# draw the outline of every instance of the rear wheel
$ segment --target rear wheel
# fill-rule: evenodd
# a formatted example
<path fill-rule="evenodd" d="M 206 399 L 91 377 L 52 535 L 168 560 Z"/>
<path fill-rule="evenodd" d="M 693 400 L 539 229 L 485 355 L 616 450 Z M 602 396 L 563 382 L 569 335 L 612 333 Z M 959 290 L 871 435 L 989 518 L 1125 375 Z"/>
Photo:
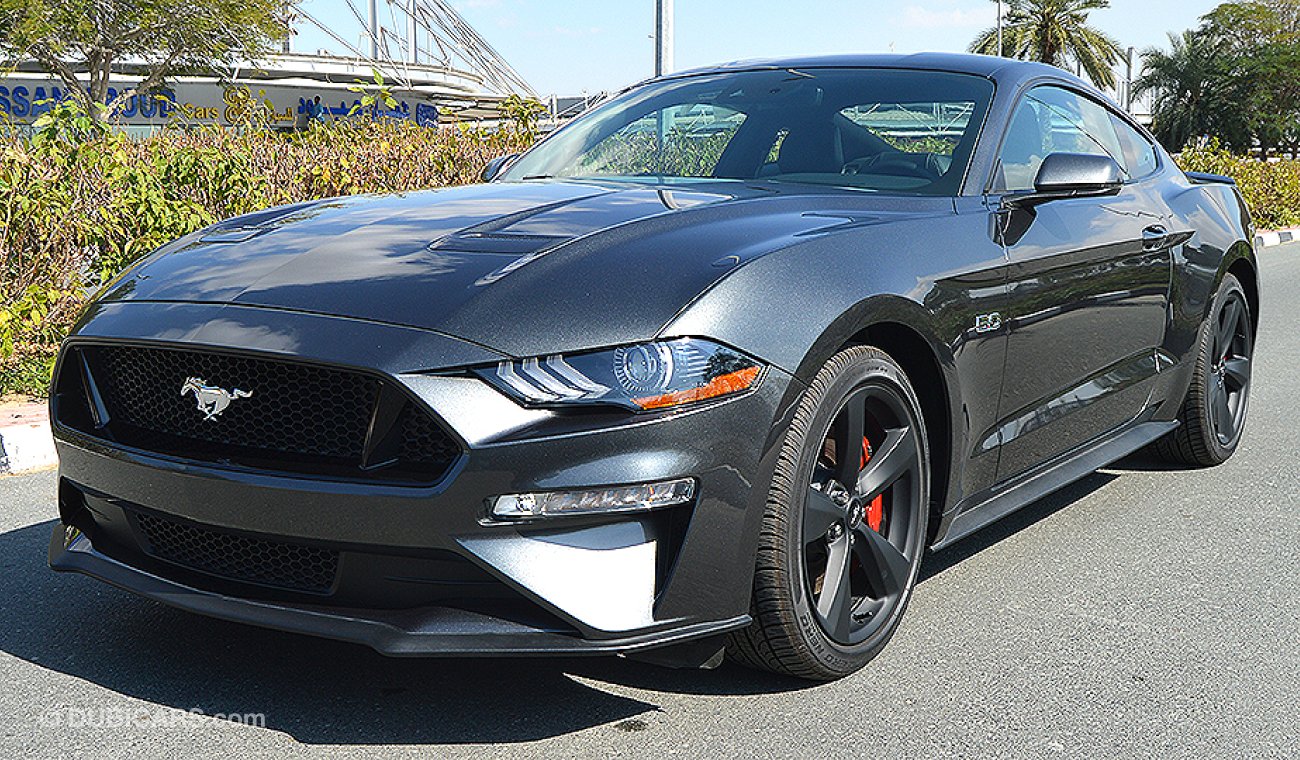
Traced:
<path fill-rule="evenodd" d="M 1223 280 L 1208 318 L 1202 328 L 1191 384 L 1179 413 L 1180 427 L 1151 446 L 1155 454 L 1168 461 L 1200 467 L 1214 466 L 1226 461 L 1236 450 L 1244 430 L 1251 383 L 1254 329 L 1248 301 L 1241 285 L 1234 275 L 1228 274 Z"/>
<path fill-rule="evenodd" d="M 800 677 L 828 680 L 854 672 L 875 656 L 892 636 L 911 595 L 924 548 L 928 514 L 928 448 L 918 400 L 904 372 L 888 355 L 872 347 L 854 347 L 834 356 L 818 374 L 799 403 L 781 450 L 765 512 L 753 589 L 752 626 L 729 637 L 728 652 L 736 660 L 752 666 Z"/>

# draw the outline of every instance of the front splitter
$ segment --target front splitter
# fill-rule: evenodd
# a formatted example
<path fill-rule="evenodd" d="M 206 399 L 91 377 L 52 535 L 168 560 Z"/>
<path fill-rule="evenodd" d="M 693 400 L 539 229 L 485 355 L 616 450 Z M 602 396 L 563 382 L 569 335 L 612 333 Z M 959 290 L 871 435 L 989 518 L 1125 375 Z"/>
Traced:
<path fill-rule="evenodd" d="M 285 631 L 362 644 L 388 656 L 426 657 L 431 656 L 568 656 L 631 653 L 675 645 L 723 634 L 750 625 L 749 615 L 619 638 L 593 640 L 533 628 L 471 611 L 442 607 L 399 610 L 361 610 L 323 606 L 265 602 L 218 594 L 190 587 L 127 565 L 98 552 L 83 533 L 66 543 L 66 526 L 56 525 L 51 538 L 48 562 L 54 571 L 82 573 L 136 594 L 176 608 L 221 619 Z"/>

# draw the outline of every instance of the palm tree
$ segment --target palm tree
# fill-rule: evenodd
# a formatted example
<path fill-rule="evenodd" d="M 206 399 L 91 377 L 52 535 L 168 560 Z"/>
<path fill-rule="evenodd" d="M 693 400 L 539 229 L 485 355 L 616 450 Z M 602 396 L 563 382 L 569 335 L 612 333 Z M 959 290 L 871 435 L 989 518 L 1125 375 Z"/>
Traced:
<path fill-rule="evenodd" d="M 1168 150 L 1177 152 L 1192 138 L 1207 132 L 1208 121 L 1204 101 L 1211 91 L 1209 86 L 1217 66 L 1212 58 L 1203 54 L 1209 46 L 1206 38 L 1192 29 L 1179 34 L 1169 33 L 1170 51 L 1166 52 L 1153 47 L 1142 52 L 1142 75 L 1133 82 L 1133 93 L 1136 98 L 1147 93 L 1152 93 L 1152 131 Z"/>
<path fill-rule="evenodd" d="M 969 48 L 971 52 L 1039 61 L 1070 70 L 1076 63 L 1099 88 L 1114 88 L 1116 79 L 1113 67 L 1121 57 L 1120 44 L 1103 32 L 1087 24 L 1088 13 L 1109 7 L 1109 0 L 1007 0 L 1008 8 L 1004 24 L 1002 49 L 998 51 L 997 28 L 993 27 L 981 33 Z"/>
<path fill-rule="evenodd" d="M 1142 52 L 1143 74 L 1132 84 L 1135 96 L 1152 93 L 1153 132 L 1169 150 L 1178 151 L 1194 138 L 1202 135 L 1219 133 L 1235 108 L 1232 93 L 1235 89 L 1224 63 L 1224 52 L 1221 45 L 1210 35 L 1189 29 L 1181 34 L 1169 34 L 1171 48 L 1168 53 L 1153 47 Z"/>

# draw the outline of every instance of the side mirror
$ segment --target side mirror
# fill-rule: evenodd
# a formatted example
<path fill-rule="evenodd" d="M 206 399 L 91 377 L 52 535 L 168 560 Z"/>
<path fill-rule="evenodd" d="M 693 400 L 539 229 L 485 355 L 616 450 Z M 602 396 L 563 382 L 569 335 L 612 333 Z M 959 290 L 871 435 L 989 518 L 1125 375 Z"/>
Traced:
<path fill-rule="evenodd" d="M 1118 193 L 1123 183 L 1123 171 L 1111 157 L 1090 154 L 1052 153 L 1043 160 L 1034 182 L 1034 191 L 1009 195 L 1003 198 L 1003 206 L 1008 208 L 1025 207 L 1059 199 L 1068 198 L 1112 195 Z"/>
<path fill-rule="evenodd" d="M 482 182 L 491 182 L 505 169 L 507 165 L 521 154 L 516 153 L 500 156 L 490 160 L 481 172 L 480 178 Z"/>

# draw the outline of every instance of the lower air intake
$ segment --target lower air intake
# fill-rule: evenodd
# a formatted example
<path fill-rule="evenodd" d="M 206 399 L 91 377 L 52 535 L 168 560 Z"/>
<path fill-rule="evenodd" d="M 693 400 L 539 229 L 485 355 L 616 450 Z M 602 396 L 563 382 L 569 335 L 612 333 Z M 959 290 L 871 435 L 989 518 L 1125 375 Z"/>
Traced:
<path fill-rule="evenodd" d="M 337 551 L 295 544 L 264 540 L 210 530 L 176 522 L 144 513 L 134 513 L 134 519 L 147 543 L 146 551 L 155 558 L 197 571 L 232 580 L 304 592 L 327 593 L 332 588 L 338 569 L 339 555 Z"/>

